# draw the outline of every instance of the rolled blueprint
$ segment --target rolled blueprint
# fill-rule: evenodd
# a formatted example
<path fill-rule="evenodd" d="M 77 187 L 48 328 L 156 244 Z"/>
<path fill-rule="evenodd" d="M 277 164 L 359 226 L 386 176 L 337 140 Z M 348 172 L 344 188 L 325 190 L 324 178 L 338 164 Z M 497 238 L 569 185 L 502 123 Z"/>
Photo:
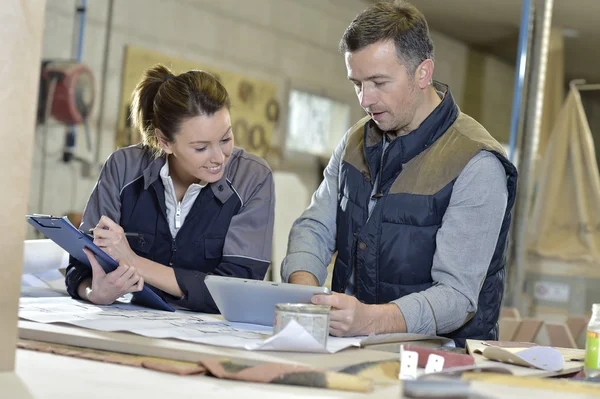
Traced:
<path fill-rule="evenodd" d="M 24 240 L 23 267 L 22 274 L 37 274 L 46 272 L 52 270 L 56 270 L 68 266 L 69 254 L 51 240 L 49 239 L 39 239 L 35 240 Z"/>

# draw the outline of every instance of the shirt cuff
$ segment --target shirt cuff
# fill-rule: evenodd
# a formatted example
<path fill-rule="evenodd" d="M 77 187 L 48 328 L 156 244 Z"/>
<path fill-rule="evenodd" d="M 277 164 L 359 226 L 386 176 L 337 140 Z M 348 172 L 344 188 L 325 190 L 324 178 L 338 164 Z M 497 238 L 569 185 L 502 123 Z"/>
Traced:
<path fill-rule="evenodd" d="M 314 275 L 317 279 L 320 286 L 323 286 L 327 277 L 327 267 L 323 265 L 317 256 L 307 252 L 296 252 L 286 256 L 282 263 L 281 273 L 282 281 L 289 282 L 289 278 L 294 272 L 301 271 L 305 271 Z"/>
<path fill-rule="evenodd" d="M 432 309 L 426 298 L 418 293 L 410 294 L 391 302 L 397 305 L 402 313 L 406 324 L 407 333 L 423 334 L 428 335 L 436 335 L 437 331 L 435 319 Z"/>

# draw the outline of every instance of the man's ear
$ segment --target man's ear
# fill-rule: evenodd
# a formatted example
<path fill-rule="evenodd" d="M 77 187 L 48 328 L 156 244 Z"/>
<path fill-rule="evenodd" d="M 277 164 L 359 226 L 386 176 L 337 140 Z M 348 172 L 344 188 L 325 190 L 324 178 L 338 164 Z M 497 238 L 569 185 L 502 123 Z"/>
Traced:
<path fill-rule="evenodd" d="M 155 133 L 161 147 L 166 154 L 172 154 L 173 152 L 170 144 L 163 132 L 159 129 L 155 129 Z"/>
<path fill-rule="evenodd" d="M 434 62 L 430 59 L 426 59 L 418 66 L 415 72 L 415 78 L 417 81 L 418 85 L 421 89 L 425 89 L 429 85 L 430 85 L 433 79 L 434 66 Z"/>

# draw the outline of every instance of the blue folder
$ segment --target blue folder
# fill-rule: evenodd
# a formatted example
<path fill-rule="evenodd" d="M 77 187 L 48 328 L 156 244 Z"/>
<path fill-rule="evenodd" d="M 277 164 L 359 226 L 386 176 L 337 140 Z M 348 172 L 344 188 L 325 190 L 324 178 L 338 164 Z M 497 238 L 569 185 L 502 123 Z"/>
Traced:
<path fill-rule="evenodd" d="M 72 225 L 66 217 L 61 218 L 51 216 L 33 215 L 27 217 L 27 221 L 34 227 L 65 250 L 72 256 L 80 262 L 90 267 L 91 266 L 87 257 L 83 251 L 84 248 L 88 248 L 96 257 L 99 263 L 107 274 L 119 267 L 116 261 L 94 244 L 92 240 Z M 145 284 L 142 290 L 133 294 L 132 303 L 156 309 L 168 311 L 173 311 L 175 310 Z"/>

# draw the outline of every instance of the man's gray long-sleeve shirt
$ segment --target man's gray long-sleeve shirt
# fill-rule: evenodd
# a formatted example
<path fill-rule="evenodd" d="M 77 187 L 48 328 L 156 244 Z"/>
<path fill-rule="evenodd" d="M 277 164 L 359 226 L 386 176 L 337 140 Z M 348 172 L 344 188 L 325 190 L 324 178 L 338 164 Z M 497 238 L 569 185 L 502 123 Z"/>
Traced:
<path fill-rule="evenodd" d="M 471 159 L 455 182 L 448 207 L 443 217 L 442 225 L 436 234 L 436 245 L 431 272 L 433 284 L 428 290 L 408 295 L 393 301 L 402 311 L 409 333 L 440 334 L 452 332 L 466 323 L 477 311 L 479 293 L 495 249 L 507 205 L 508 194 L 505 169 L 496 156 L 483 150 Z M 342 156 L 347 140 L 347 134 L 334 152 L 324 173 L 324 180 L 314 194 L 310 205 L 294 224 L 290 233 L 287 255 L 283 262 L 281 272 L 283 281 L 289 281 L 289 277 L 296 271 L 307 271 L 314 275 L 322 286 L 327 278 L 327 268 L 336 249 L 336 221 L 338 194 L 338 179 Z"/>

